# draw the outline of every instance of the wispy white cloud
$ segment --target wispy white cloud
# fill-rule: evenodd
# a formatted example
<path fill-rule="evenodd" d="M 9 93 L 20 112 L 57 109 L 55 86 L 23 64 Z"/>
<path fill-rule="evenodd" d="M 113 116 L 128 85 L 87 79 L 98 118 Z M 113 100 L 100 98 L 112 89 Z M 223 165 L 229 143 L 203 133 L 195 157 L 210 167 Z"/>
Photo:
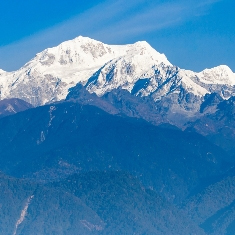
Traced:
<path fill-rule="evenodd" d="M 195 16 L 199 16 L 205 14 L 205 10 L 211 5 L 221 0 L 198 0 L 197 2 L 190 0 L 164 1 L 136 0 L 108 0 L 88 10 L 83 13 L 60 24 L 6 46 L 0 48 L 0 67 L 13 68 L 21 66 L 22 61 L 26 62 L 28 60 L 36 53 L 48 47 L 56 45 L 65 40 L 71 39 L 79 35 L 83 35 L 91 37 L 111 43 L 114 41 L 115 43 L 124 41 L 132 38 L 140 36 L 146 33 L 152 32 L 181 23 Z M 8 65 L 12 63 L 12 67 Z"/>

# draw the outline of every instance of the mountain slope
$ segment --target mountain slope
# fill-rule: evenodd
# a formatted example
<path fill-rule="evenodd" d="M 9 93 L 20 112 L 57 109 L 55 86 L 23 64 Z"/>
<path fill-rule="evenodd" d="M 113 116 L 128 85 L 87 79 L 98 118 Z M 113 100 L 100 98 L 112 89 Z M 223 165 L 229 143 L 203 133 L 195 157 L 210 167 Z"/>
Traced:
<path fill-rule="evenodd" d="M 73 195 L 57 189 L 51 188 L 25 180 L 14 178 L 1 174 L 0 179 L 1 186 L 0 191 L 0 211 L 1 209 L 0 218 L 0 233 L 6 235 L 29 235 L 33 234 L 38 235 L 54 234 L 61 235 L 66 234 L 70 235 L 79 234 L 97 234 L 104 229 L 104 224 L 97 214 L 88 207 L 78 198 Z"/>
<path fill-rule="evenodd" d="M 1 153 L 0 160 L 0 170 L 18 177 L 27 177 L 39 180 L 48 180 L 59 179 L 76 172 L 84 172 L 93 170 L 125 170 L 140 178 L 145 185 L 156 189 L 170 200 L 179 202 L 189 194 L 204 178 L 217 176 L 224 172 L 227 168 L 224 162 L 228 156 L 221 150 L 201 136 L 193 133 L 187 133 L 177 130 L 153 126 L 142 120 L 131 118 L 110 115 L 95 107 L 68 102 L 50 105 L 24 111 L 15 115 L 0 119 L 0 149 Z"/>
<path fill-rule="evenodd" d="M 234 181 L 235 183 L 234 171 L 231 176 L 222 178 L 218 181 L 213 183 L 197 194 L 189 198 L 185 203 L 185 205 L 182 210 L 187 213 L 189 217 L 203 228 L 207 234 L 215 235 L 219 235 L 223 234 L 226 235 L 230 235 L 234 234 L 235 230 L 234 223 L 235 225 L 235 197 L 234 192 L 235 186 Z"/>
<path fill-rule="evenodd" d="M 101 97 L 99 97 L 94 93 L 89 93 L 85 88 L 85 87 L 79 84 L 74 87 L 70 89 L 68 96 L 66 98 L 67 101 L 74 102 L 85 105 L 92 105 L 97 107 L 111 114 L 123 114 L 130 117 L 134 117 L 143 119 L 153 124 L 158 125 L 162 123 L 167 123 L 168 121 L 160 112 L 156 107 L 155 102 L 151 98 L 147 97 L 142 98 L 138 96 L 134 96 L 126 90 L 120 89 L 113 89 L 112 91 L 108 92 Z"/>
<path fill-rule="evenodd" d="M 227 100 L 222 100 L 218 95 L 209 103 L 205 104 L 202 110 L 206 109 L 205 110 L 205 114 L 194 122 L 190 123 L 186 125 L 191 131 L 195 131 L 207 137 L 211 141 L 219 146 L 220 146 L 231 153 L 231 155 L 234 155 L 235 137 L 235 122 L 234 118 L 235 112 L 235 96 L 232 97 Z"/>
<path fill-rule="evenodd" d="M 138 179 L 128 174 L 129 173 L 108 171 L 106 172 L 91 172 L 79 175 L 73 175 L 64 181 L 54 184 L 57 188 L 61 188 L 75 195 L 80 198 L 100 216 L 106 225 L 105 230 L 106 234 L 147 234 L 151 235 L 154 234 L 158 235 L 173 234 L 181 235 L 190 234 L 204 234 L 203 230 L 196 226 L 192 221 L 188 220 L 186 216 L 166 200 L 153 191 L 145 189 L 140 183 Z"/>
<path fill-rule="evenodd" d="M 73 175 L 63 181 L 52 183 L 46 185 L 38 184 L 25 180 L 14 178 L 1 174 L 0 179 L 1 186 L 0 191 L 1 195 L 0 200 L 1 211 L 0 216 L 0 233 L 6 235 L 29 235 L 33 234 L 38 235 L 45 235 L 64 234 L 68 235 L 87 234 L 101 235 L 132 234 L 161 235 L 177 233 L 178 235 L 191 234 L 206 235 L 202 230 L 173 205 L 152 190 L 145 189 L 138 179 L 127 173 L 116 171 L 109 171 L 107 172 L 93 172 L 77 175 Z"/>

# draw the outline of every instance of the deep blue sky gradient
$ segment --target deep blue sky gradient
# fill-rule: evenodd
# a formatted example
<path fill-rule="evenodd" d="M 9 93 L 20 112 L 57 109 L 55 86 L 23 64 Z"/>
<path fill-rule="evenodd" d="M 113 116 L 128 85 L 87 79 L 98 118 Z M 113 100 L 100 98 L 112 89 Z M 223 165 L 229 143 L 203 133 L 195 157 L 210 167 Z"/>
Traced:
<path fill-rule="evenodd" d="M 51 0 L 47 1 L 43 0 L 25 0 L 21 1 L 17 0 L 8 0 L 4 1 L 1 1 L 0 6 L 0 30 L 1 28 L 0 46 L 8 44 L 33 34 L 46 28 L 53 26 L 81 13 L 87 9 L 101 2 L 97 0 L 88 1 L 68 0 L 64 1 L 56 0 Z"/>
<path fill-rule="evenodd" d="M 136 41 L 143 40 L 148 41 L 156 50 L 165 54 L 168 58 L 170 62 L 183 68 L 197 71 L 223 64 L 227 64 L 235 73 L 235 62 L 234 58 L 235 50 L 235 1 L 231 0 L 196 0 L 169 0 L 165 1 L 155 0 L 118 0 L 88 1 L 68 0 L 64 1 L 26 0 L 23 1 L 11 0 L 0 2 L 0 68 L 9 71 L 17 69 L 33 57 L 37 53 L 48 47 L 55 46 L 65 40 L 72 39 L 79 35 L 83 35 L 112 44 L 117 44 L 132 43 Z"/>

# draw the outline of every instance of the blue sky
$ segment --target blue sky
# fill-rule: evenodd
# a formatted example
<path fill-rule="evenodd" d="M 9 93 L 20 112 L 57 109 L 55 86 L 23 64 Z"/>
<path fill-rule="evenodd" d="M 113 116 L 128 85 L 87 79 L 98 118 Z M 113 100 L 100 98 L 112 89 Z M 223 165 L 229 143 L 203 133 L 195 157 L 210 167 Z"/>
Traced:
<path fill-rule="evenodd" d="M 155 0 L 116 0 L 90 1 L 68 0 L 64 1 L 27 0 L 22 1 L 14 0 L 9 0 L 0 2 L 0 68 L 9 71 L 15 70 L 19 68 L 39 52 L 46 48 L 54 46 L 64 41 L 80 35 L 87 36 L 111 44 L 124 44 L 142 40 L 149 42 L 156 50 L 166 55 L 170 62 L 182 68 L 198 71 L 222 64 L 227 64 L 235 73 L 235 16 L 234 12 L 235 6 L 235 1 L 231 0 L 169 0 L 165 1 Z"/>

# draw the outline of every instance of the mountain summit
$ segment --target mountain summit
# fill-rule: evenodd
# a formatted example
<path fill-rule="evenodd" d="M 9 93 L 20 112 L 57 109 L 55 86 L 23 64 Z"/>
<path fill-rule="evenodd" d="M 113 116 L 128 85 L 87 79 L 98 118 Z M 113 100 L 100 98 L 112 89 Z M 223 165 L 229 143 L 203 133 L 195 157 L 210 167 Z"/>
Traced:
<path fill-rule="evenodd" d="M 57 47 L 49 48 L 39 53 L 30 61 L 17 71 L 6 73 L 8 72 L 0 71 L 0 83 L 1 95 L 0 99 L 16 97 L 16 98 L 20 98 L 36 106 L 41 105 L 46 103 L 63 99 L 66 97 L 69 88 L 74 86 L 79 82 L 85 84 L 90 77 L 102 66 L 114 58 L 120 58 L 124 56 L 134 57 L 137 54 L 148 55 L 152 57 L 154 62 L 158 64 L 162 62 L 170 65 L 165 56 L 157 52 L 146 42 L 138 42 L 134 44 L 117 46 L 111 46 L 89 38 L 80 36 L 72 40 L 64 42 Z"/>
<path fill-rule="evenodd" d="M 127 45 L 108 45 L 98 41 L 85 37 L 80 36 L 72 40 L 64 42 L 56 47 L 49 48 L 39 53 L 30 61 L 17 71 L 11 72 L 0 71 L 0 99 L 11 98 L 20 98 L 36 106 L 65 99 L 71 87 L 75 87 L 79 83 L 86 87 L 89 92 L 102 96 L 116 88 L 128 90 L 133 95 L 143 97 L 148 96 L 156 102 L 167 100 L 169 110 L 174 113 L 185 113 L 189 116 L 198 112 L 203 101 L 205 94 L 214 92 L 219 93 L 223 99 L 227 99 L 235 94 L 235 74 L 226 66 L 219 66 L 215 68 L 205 70 L 199 73 L 181 69 L 171 64 L 167 59 L 165 55 L 158 52 L 154 49 L 145 41 Z"/>

